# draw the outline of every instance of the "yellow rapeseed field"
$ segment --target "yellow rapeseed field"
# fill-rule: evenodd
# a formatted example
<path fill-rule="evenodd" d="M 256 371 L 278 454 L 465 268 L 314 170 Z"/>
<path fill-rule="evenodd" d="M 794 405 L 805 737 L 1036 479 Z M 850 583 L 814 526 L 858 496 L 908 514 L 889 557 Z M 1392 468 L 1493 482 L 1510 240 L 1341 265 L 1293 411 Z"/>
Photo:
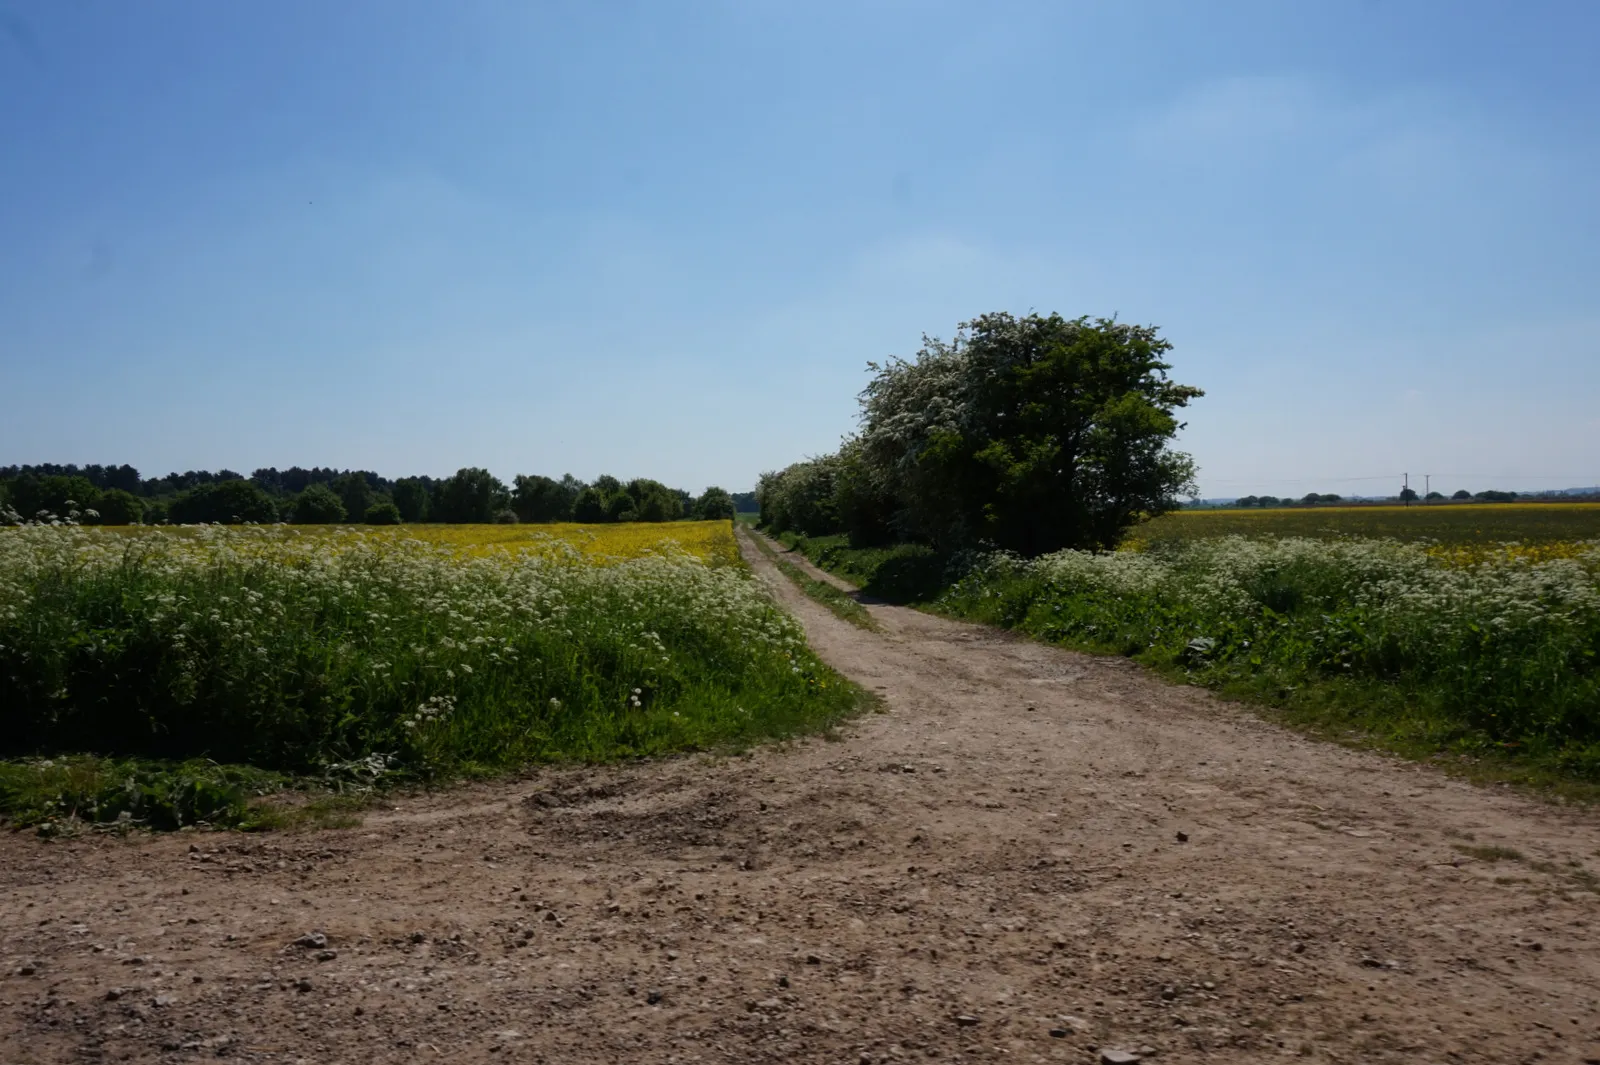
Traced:
<path fill-rule="evenodd" d="M 576 547 L 586 558 L 596 562 L 627 559 L 676 548 L 714 564 L 732 563 L 739 557 L 730 521 L 696 521 L 692 522 L 592 524 L 430 524 L 401 526 L 391 534 L 461 548 L 475 554 L 501 550 L 535 549 L 553 539 Z"/>
<path fill-rule="evenodd" d="M 284 525 L 217 527 L 195 526 L 111 526 L 83 530 L 94 535 L 212 537 L 225 534 L 229 550 L 249 552 L 253 543 L 265 546 L 281 538 L 316 537 L 347 544 L 418 541 L 476 556 L 501 552 L 529 551 L 569 556 L 572 548 L 586 561 L 599 565 L 656 554 L 686 553 L 715 566 L 737 563 L 739 556 L 730 521 L 597 524 L 411 524 L 389 527 L 354 525 Z"/>

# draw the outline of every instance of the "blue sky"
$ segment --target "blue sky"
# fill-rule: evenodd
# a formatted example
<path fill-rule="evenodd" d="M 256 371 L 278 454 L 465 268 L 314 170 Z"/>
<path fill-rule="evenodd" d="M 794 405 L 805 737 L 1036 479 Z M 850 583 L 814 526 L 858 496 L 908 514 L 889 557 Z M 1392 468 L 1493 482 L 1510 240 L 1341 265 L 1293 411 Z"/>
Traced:
<path fill-rule="evenodd" d="M 748 487 L 759 472 L 833 447 L 852 426 L 865 367 L 990 309 L 1118 316 L 1163 327 L 1179 379 L 1205 388 L 1181 441 L 1199 460 L 1204 495 L 1393 492 L 1401 470 L 1445 488 L 1534 488 L 1600 483 L 1600 63 L 1600 5 L 1584 2 L 965 3 L 586 3 L 0 0 L 0 462 L 131 462 L 144 470 L 333 464 L 397 475 L 483 465 L 497 471 L 651 476 L 686 487 Z"/>

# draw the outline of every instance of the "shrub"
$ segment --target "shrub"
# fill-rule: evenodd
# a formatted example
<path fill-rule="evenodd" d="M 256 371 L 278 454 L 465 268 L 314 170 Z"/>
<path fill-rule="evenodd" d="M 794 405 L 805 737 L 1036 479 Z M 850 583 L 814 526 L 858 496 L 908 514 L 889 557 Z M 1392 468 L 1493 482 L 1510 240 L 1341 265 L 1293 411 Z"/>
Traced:
<path fill-rule="evenodd" d="M 429 507 L 429 491 L 426 483 L 420 478 L 413 477 L 403 479 L 395 483 L 392 497 L 403 521 L 415 523 L 427 520 Z"/>
<path fill-rule="evenodd" d="M 138 497 L 123 489 L 109 489 L 101 492 L 93 505 L 99 516 L 96 523 L 104 525 L 127 525 L 140 523 L 145 511 L 145 502 Z"/>
<path fill-rule="evenodd" d="M 722 488 L 713 486 L 707 488 L 695 503 L 693 510 L 695 517 L 701 520 L 732 520 L 735 516 L 735 504 L 730 494 Z"/>
<path fill-rule="evenodd" d="M 382 500 L 369 506 L 364 515 L 365 523 L 369 525 L 398 525 L 402 520 L 400 511 L 396 504 L 389 500 Z"/>
<path fill-rule="evenodd" d="M 339 496 L 325 484 L 315 483 L 310 485 L 296 497 L 293 510 L 293 521 L 297 524 L 332 524 L 345 521 L 349 514 Z"/>
<path fill-rule="evenodd" d="M 433 507 L 435 520 L 452 523 L 490 523 L 496 513 L 509 507 L 510 495 L 505 485 L 483 468 L 463 468 L 441 485 Z"/>
<path fill-rule="evenodd" d="M 244 522 L 273 523 L 278 519 L 277 502 L 254 482 L 238 479 L 201 485 L 180 494 L 170 505 L 169 516 L 173 522 L 184 524 L 236 524 Z"/>
<path fill-rule="evenodd" d="M 512 496 L 512 506 L 520 521 L 530 523 L 549 523 L 571 521 L 576 498 L 585 486 L 569 474 L 559 481 L 543 476 L 520 475 L 515 478 Z"/>

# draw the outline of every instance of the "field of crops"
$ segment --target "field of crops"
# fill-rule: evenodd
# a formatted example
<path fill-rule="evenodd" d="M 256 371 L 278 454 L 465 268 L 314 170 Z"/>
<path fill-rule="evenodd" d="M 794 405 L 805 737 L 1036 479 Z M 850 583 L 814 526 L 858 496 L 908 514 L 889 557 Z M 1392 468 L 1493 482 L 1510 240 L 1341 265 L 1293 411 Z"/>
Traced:
<path fill-rule="evenodd" d="M 376 530 L 257 527 L 121 530 L 34 526 L 0 530 L 0 751 L 0 808 L 18 809 L 29 781 L 72 762 L 73 753 L 179 761 L 196 758 L 327 780 L 415 779 L 486 772 L 544 760 L 616 758 L 742 742 L 819 727 L 854 708 L 857 693 L 809 653 L 800 630 L 738 562 L 728 521 L 603 527 L 447 526 Z M 143 784 L 112 782 L 98 794 L 66 798 L 92 819 L 127 810 L 142 818 L 202 816 L 201 807 L 237 808 L 236 796 L 152 794 Z M 182 788 L 228 790 L 213 777 Z"/>
<path fill-rule="evenodd" d="M 1500 545 L 1518 544 L 1518 553 L 1535 558 L 1562 557 L 1578 550 L 1560 546 L 1600 540 L 1600 503 L 1512 503 L 1411 506 L 1376 506 L 1185 510 L 1169 513 L 1135 528 L 1129 542 L 1132 546 L 1223 537 L 1387 538 L 1407 542 L 1423 542 L 1445 548 L 1471 548 L 1468 557 L 1477 557 Z"/>

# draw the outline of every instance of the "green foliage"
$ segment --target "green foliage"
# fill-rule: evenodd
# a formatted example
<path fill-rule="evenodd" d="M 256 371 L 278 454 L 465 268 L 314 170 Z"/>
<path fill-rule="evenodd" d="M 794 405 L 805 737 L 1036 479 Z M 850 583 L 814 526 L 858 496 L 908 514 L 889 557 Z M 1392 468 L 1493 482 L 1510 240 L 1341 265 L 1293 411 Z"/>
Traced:
<path fill-rule="evenodd" d="M 639 478 L 624 484 L 614 477 L 603 475 L 592 484 L 575 493 L 571 520 L 582 523 L 675 521 L 684 517 L 683 493 L 654 480 Z"/>
<path fill-rule="evenodd" d="M 126 490 L 114 488 L 100 491 L 93 505 L 98 514 L 95 524 L 108 525 L 127 525 L 140 523 L 145 512 L 145 502 Z"/>
<path fill-rule="evenodd" d="M 631 502 L 629 515 L 620 519 L 645 522 L 661 522 L 678 520 L 684 517 L 684 506 L 680 493 L 655 480 L 638 478 L 629 482 L 623 491 Z"/>
<path fill-rule="evenodd" d="M 273 523 L 279 519 L 278 507 L 274 498 L 256 484 L 245 480 L 228 480 L 199 486 L 180 494 L 170 505 L 169 516 L 174 523 L 191 524 L 205 523 L 236 524 L 244 522 Z"/>
<path fill-rule="evenodd" d="M 329 486 L 342 503 L 345 515 L 355 518 L 364 515 L 376 500 L 372 489 L 364 473 L 352 471 L 335 478 Z"/>
<path fill-rule="evenodd" d="M 736 512 L 733 498 L 726 490 L 714 486 L 709 488 L 694 502 L 693 515 L 699 520 L 733 520 Z"/>
<path fill-rule="evenodd" d="M 251 801 L 281 789 L 288 783 L 282 775 L 243 766 L 222 766 L 203 760 L 168 762 L 72 754 L 46 758 L 27 758 L 0 762 L 0 814 L 16 827 L 36 827 L 46 836 L 68 830 L 73 822 L 171 829 L 203 823 L 219 827 L 250 827 L 255 816 Z"/>
<path fill-rule="evenodd" d="M 295 524 L 332 524 L 345 521 L 348 516 L 347 509 L 338 495 L 326 484 L 316 483 L 309 486 L 296 497 L 293 509 L 292 519 Z"/>
<path fill-rule="evenodd" d="M 509 508 L 510 494 L 505 485 L 483 468 L 463 468 L 442 484 L 437 498 L 432 502 L 433 520 L 450 523 L 488 523 L 493 521 L 496 513 Z"/>
<path fill-rule="evenodd" d="M 569 474 L 559 481 L 545 476 L 518 475 L 515 479 L 512 497 L 512 507 L 520 521 L 526 523 L 555 523 L 573 520 L 575 502 L 584 486 Z"/>
<path fill-rule="evenodd" d="M 947 551 L 988 543 L 1031 555 L 1067 547 L 1109 547 L 1143 516 L 1170 510 L 1193 485 L 1193 461 L 1168 446 L 1181 425 L 1175 413 L 1202 392 L 1168 380 L 1163 356 L 1171 347 L 1154 329 L 1099 319 L 989 314 L 962 325 L 952 344 L 928 337 L 915 359 L 881 366 L 863 394 L 863 429 L 838 452 L 763 477 L 757 491 L 765 527 L 817 535 L 847 531 L 856 545 L 913 540 Z"/>
<path fill-rule="evenodd" d="M 789 559 L 774 551 L 766 537 L 758 534 L 751 538 L 757 548 L 773 562 L 777 569 L 804 594 L 842 619 L 858 627 L 871 631 L 878 631 L 880 626 L 865 607 L 851 595 L 832 584 L 815 578 Z"/>
<path fill-rule="evenodd" d="M 59 475 L 41 477 L 33 475 L 25 475 L 12 481 L 9 490 L 11 506 L 25 520 L 39 520 L 43 518 L 82 520 L 87 517 L 86 511 L 93 509 L 101 493 L 84 477 Z"/>
<path fill-rule="evenodd" d="M 414 523 L 429 520 L 429 492 L 425 483 L 419 478 L 412 477 L 399 480 L 395 483 L 392 495 L 392 499 L 400 514 L 402 521 Z"/>
<path fill-rule="evenodd" d="M 199 758 L 317 776 L 357 763 L 418 778 L 569 758 L 610 759 L 747 741 L 823 726 L 855 707 L 858 693 L 807 652 L 801 631 L 742 569 L 651 556 L 604 567 L 527 555 L 446 556 L 434 546 L 351 533 L 292 538 L 261 531 L 204 530 L 193 536 L 44 527 L 6 530 L 0 546 L 0 757 L 37 758 L 92 749 L 107 757 L 176 760 Z"/>
<path fill-rule="evenodd" d="M 575 498 L 572 513 L 572 520 L 579 523 L 595 524 L 608 521 L 608 498 L 599 487 L 592 485 L 581 490 Z"/>
<path fill-rule="evenodd" d="M 364 515 L 365 524 L 372 525 L 398 525 L 402 520 L 400 511 L 395 503 L 389 500 L 381 500 L 370 505 Z"/>

